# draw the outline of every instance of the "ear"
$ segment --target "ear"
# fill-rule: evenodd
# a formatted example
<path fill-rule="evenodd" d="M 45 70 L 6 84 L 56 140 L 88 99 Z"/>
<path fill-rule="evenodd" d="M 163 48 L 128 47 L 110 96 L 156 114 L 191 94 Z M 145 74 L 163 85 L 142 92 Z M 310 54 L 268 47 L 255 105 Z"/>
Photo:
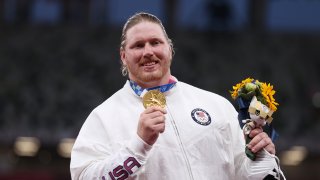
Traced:
<path fill-rule="evenodd" d="M 172 45 L 169 45 L 169 47 L 171 59 L 173 59 L 174 53 L 175 53 Z"/>
<path fill-rule="evenodd" d="M 123 64 L 126 65 L 125 59 L 126 57 L 125 52 L 121 47 L 120 52 L 120 57 Z"/>

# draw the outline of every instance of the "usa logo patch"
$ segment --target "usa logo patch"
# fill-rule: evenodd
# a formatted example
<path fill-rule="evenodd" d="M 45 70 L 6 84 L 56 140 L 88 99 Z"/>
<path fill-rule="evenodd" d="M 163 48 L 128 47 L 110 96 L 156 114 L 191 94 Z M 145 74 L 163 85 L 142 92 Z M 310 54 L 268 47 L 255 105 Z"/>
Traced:
<path fill-rule="evenodd" d="M 192 110 L 191 115 L 192 119 L 199 124 L 205 126 L 209 125 L 211 122 L 211 118 L 209 114 L 209 113 L 204 110 L 200 108 L 195 108 L 197 109 Z"/>

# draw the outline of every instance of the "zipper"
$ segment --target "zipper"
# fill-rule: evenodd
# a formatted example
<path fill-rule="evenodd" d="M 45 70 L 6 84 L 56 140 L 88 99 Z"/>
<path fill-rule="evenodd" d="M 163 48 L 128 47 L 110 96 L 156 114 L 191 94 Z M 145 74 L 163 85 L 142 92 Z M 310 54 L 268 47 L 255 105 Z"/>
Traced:
<path fill-rule="evenodd" d="M 190 180 L 194 180 L 190 163 L 185 149 L 180 136 L 179 133 L 179 132 L 174 119 L 171 112 L 169 106 L 168 108 L 168 104 L 167 107 L 168 113 L 170 117 L 170 121 L 172 125 L 176 136 L 179 144 L 179 146 L 182 152 L 187 168 Z"/>

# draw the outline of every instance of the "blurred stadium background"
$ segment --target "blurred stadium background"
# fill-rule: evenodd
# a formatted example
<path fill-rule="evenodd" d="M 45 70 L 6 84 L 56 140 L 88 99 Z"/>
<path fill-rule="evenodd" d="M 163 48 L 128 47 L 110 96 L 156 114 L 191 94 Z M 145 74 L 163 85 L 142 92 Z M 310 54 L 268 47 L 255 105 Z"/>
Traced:
<path fill-rule="evenodd" d="M 273 84 L 277 92 L 275 96 L 280 105 L 275 115 L 273 124 L 280 136 L 276 143 L 278 156 L 287 179 L 320 179 L 320 52 L 320 0 L 200 0 L 194 1 L 178 0 L 0 0 L 0 157 L 0 180 L 69 180 L 70 149 L 84 121 L 91 110 L 124 85 L 126 79 L 121 76 L 120 69 L 119 49 L 121 28 L 127 18 L 136 12 L 143 11 L 153 13 L 163 20 L 169 35 L 173 40 L 176 52 L 173 62 L 172 72 L 180 80 L 219 94 L 232 101 L 229 92 L 234 84 L 249 76 Z"/>

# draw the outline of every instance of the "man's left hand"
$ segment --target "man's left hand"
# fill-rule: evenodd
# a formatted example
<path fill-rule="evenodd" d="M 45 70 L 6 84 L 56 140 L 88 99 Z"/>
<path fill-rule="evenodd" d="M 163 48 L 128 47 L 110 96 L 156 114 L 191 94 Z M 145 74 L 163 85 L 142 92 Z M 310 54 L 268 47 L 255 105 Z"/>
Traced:
<path fill-rule="evenodd" d="M 271 154 L 275 154 L 275 146 L 272 141 L 270 137 L 264 132 L 263 132 L 262 128 L 254 128 L 256 129 L 252 129 L 249 135 L 250 139 L 251 137 L 252 139 L 248 145 L 246 146 L 254 153 L 255 153 L 263 149 L 263 148 Z"/>

